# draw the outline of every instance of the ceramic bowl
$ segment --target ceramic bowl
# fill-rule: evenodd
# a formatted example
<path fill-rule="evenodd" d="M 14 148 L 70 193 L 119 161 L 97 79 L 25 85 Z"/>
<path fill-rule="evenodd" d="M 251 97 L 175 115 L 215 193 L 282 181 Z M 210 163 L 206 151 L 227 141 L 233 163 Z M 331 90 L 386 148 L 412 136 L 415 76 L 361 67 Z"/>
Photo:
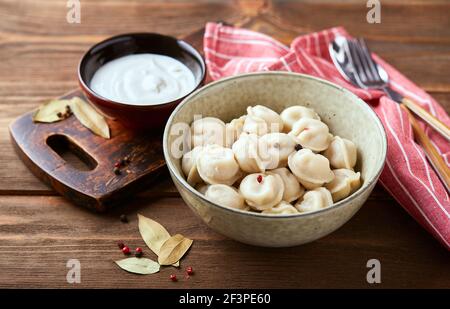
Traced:
<path fill-rule="evenodd" d="M 283 72 L 265 72 L 240 75 L 220 80 L 203 87 L 188 97 L 174 110 L 166 125 L 163 142 L 165 159 L 172 178 L 185 203 L 212 229 L 230 238 L 247 244 L 270 247 L 285 247 L 299 245 L 316 240 L 338 229 L 354 215 L 364 203 L 373 189 L 382 170 L 385 161 L 387 144 L 384 129 L 379 119 L 367 104 L 350 92 L 332 83 L 307 75 Z M 362 186 L 350 196 L 320 211 L 290 215 L 266 215 L 227 208 L 214 203 L 188 184 L 182 173 L 179 156 L 176 152 L 180 139 L 180 125 L 191 123 L 196 115 L 217 117 L 227 122 L 246 113 L 246 107 L 259 104 L 266 106 L 279 113 L 287 107 L 294 105 L 303 105 L 314 109 L 328 126 L 333 134 L 352 140 L 358 147 L 358 161 L 356 169 L 361 172 Z"/>
<path fill-rule="evenodd" d="M 123 34 L 109 38 L 95 45 L 88 50 L 82 58 L 78 67 L 78 76 L 79 84 L 87 99 L 106 115 L 110 117 L 118 120 L 127 127 L 133 129 L 146 129 L 163 128 L 166 121 L 172 111 L 188 94 L 173 101 L 149 105 L 130 105 L 108 99 L 94 92 L 90 87 L 90 83 L 94 74 L 101 66 L 110 61 L 120 57 L 132 54 L 149 53 L 165 55 L 177 59 L 189 68 L 193 73 L 195 77 L 197 85 L 193 91 L 202 85 L 204 81 L 206 73 L 205 64 L 203 59 L 199 52 L 193 47 L 184 41 L 168 36 L 152 33 L 131 33 L 127 34 Z"/>

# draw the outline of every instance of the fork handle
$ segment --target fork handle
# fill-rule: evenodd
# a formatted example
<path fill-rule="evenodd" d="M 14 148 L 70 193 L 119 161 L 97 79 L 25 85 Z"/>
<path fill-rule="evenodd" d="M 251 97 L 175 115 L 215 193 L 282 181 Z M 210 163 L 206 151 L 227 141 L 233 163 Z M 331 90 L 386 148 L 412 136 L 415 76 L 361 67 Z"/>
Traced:
<path fill-rule="evenodd" d="M 445 124 L 432 115 L 415 102 L 412 100 L 407 98 L 403 98 L 402 101 L 403 105 L 404 105 L 415 114 L 423 120 L 448 140 L 446 141 L 450 141 L 450 128 Z"/>
<path fill-rule="evenodd" d="M 409 110 L 404 104 L 399 105 L 407 112 L 408 117 L 413 129 L 415 138 L 424 150 L 426 154 L 428 159 L 434 168 L 439 177 L 448 191 L 450 192 L 450 169 L 444 160 L 440 155 L 436 149 L 432 144 L 428 137 L 420 126 L 418 122 Z"/>

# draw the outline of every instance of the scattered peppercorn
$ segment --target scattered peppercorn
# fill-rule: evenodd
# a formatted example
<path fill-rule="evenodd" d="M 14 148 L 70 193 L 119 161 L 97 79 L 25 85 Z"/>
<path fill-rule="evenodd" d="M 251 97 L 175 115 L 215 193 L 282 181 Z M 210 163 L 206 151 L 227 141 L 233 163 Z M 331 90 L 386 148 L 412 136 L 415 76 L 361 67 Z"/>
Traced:
<path fill-rule="evenodd" d="M 132 162 L 131 161 L 129 156 L 127 156 L 114 163 L 114 173 L 118 175 L 121 174 L 121 168 L 125 167 L 128 163 Z M 131 171 L 130 170 L 126 170 L 127 173 L 131 173 Z"/>
<path fill-rule="evenodd" d="M 69 105 L 66 105 L 66 109 L 65 107 L 66 111 L 66 114 L 70 115 L 72 113 L 71 109 Z"/>
<path fill-rule="evenodd" d="M 142 248 L 138 247 L 135 249 L 135 256 L 137 257 L 141 257 L 143 254 Z"/>
<path fill-rule="evenodd" d="M 295 146 L 295 150 L 298 151 L 302 149 L 302 146 L 300 144 L 296 144 Z"/>
<path fill-rule="evenodd" d="M 123 249 L 125 246 L 123 242 L 118 242 L 117 244 L 119 248 L 119 249 Z"/>
<path fill-rule="evenodd" d="M 57 115 L 58 118 L 63 118 L 63 114 L 60 112 L 58 112 Z"/>
<path fill-rule="evenodd" d="M 262 175 L 258 175 L 257 178 L 258 183 L 261 183 L 263 179 Z"/>
<path fill-rule="evenodd" d="M 171 274 L 170 276 L 170 280 L 174 282 L 178 281 L 177 280 L 177 278 L 175 274 Z"/>
<path fill-rule="evenodd" d="M 193 275 L 194 272 L 192 267 L 190 266 L 186 268 L 186 271 L 188 275 Z"/>
<path fill-rule="evenodd" d="M 122 249 L 123 254 L 128 255 L 130 254 L 130 250 L 128 246 L 124 246 Z"/>
<path fill-rule="evenodd" d="M 128 223 L 128 219 L 126 215 L 125 214 L 121 214 L 123 215 L 120 215 L 120 221 L 124 223 Z"/>

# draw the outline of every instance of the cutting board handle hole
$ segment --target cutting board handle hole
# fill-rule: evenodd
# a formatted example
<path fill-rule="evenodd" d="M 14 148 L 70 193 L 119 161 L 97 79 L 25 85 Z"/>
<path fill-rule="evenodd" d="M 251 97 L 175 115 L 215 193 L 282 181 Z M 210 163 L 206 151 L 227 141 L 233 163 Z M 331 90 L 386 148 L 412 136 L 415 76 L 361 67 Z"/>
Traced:
<path fill-rule="evenodd" d="M 81 171 L 90 171 L 95 169 L 98 165 L 97 161 L 93 158 L 85 151 L 79 146 L 75 142 L 65 135 L 55 134 L 48 137 L 46 141 L 47 145 L 54 151 L 68 164 L 74 168 Z"/>

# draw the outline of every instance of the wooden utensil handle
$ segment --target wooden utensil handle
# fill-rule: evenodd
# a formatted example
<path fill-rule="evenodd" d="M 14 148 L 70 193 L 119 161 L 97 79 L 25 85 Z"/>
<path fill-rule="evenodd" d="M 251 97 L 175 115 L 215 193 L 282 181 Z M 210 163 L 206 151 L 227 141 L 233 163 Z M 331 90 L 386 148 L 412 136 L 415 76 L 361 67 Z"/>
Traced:
<path fill-rule="evenodd" d="M 446 187 L 449 192 L 450 190 L 450 169 L 444 160 L 440 155 L 436 149 L 432 144 L 428 137 L 415 118 L 405 105 L 401 104 L 401 106 L 407 113 L 415 135 L 416 140 L 417 140 L 424 150 L 429 160 L 443 183 Z"/>
<path fill-rule="evenodd" d="M 405 106 L 415 114 L 425 121 L 425 122 L 431 126 L 449 141 L 450 141 L 450 128 L 439 120 L 424 109 L 419 105 L 412 100 L 407 98 L 403 98 L 402 102 Z"/>

